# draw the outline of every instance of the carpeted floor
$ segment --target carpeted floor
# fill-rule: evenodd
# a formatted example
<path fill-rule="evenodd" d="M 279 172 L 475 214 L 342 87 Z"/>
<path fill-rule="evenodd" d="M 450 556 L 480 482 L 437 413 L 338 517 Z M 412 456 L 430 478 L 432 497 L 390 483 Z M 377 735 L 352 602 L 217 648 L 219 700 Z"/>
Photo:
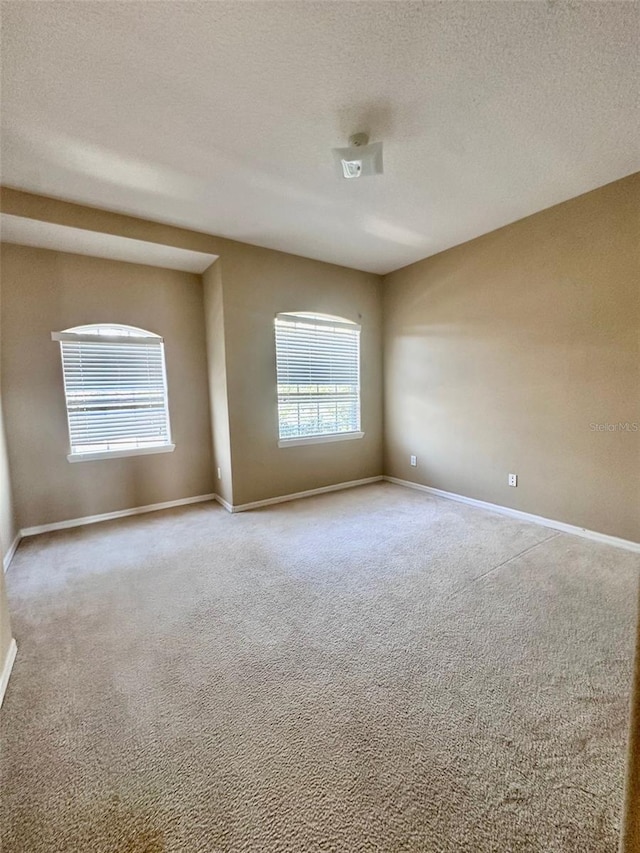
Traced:
<path fill-rule="evenodd" d="M 213 503 L 30 538 L 22 543 L 7 576 L 19 651 L 2 714 L 2 853 L 184 853 L 525 853 L 614 853 L 619 831 L 639 560 L 637 555 L 387 484 L 378 484 L 232 516 Z"/>

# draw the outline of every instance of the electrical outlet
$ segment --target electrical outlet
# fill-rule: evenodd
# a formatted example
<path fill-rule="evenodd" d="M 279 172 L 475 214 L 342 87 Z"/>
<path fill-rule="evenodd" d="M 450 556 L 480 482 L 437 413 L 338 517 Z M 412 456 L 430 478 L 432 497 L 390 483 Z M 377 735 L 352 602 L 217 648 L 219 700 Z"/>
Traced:
<path fill-rule="evenodd" d="M 410 464 L 412 467 L 416 467 L 417 465 L 417 458 L 415 455 L 411 455 L 410 458 Z"/>
<path fill-rule="evenodd" d="M 517 487 L 517 474 L 511 473 L 509 473 L 508 478 L 508 485 L 511 487 Z"/>
<path fill-rule="evenodd" d="M 221 469 L 219 466 L 217 469 L 217 477 L 220 481 L 221 477 Z"/>

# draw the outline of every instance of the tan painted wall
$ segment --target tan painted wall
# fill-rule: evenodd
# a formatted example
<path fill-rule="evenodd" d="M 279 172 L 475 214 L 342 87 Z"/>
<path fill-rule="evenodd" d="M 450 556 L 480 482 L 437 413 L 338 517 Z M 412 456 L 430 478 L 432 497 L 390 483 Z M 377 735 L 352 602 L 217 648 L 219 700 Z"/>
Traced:
<path fill-rule="evenodd" d="M 236 504 L 381 474 L 382 470 L 380 280 L 377 276 L 141 219 L 3 188 L 2 207 L 6 213 L 217 254 L 221 258 L 203 277 L 206 306 L 202 326 L 208 328 L 209 388 L 216 460 L 212 470 L 221 467 L 222 480 L 213 479 L 215 491 Z M 362 397 L 362 418 L 366 436 L 362 440 L 279 450 L 277 446 L 277 422 L 273 320 L 277 312 L 285 310 L 315 310 L 352 317 L 363 314 L 362 352 L 363 356 Z M 219 338 L 223 316 L 224 347 Z M 225 390 L 232 395 L 228 404 L 225 400 Z M 234 462 L 231 479 L 231 457 Z"/>
<path fill-rule="evenodd" d="M 4 411 L 2 377 L 2 373 L 0 369 L 0 557 L 4 555 L 12 544 L 17 534 L 17 528 L 14 511 L 12 489 L 9 466 L 9 461 L 4 418 Z M 2 350 L 2 308 L 3 286 L 2 278 L 0 274 L 0 359 Z"/>
<path fill-rule="evenodd" d="M 203 275 L 204 299 L 208 368 L 210 411 L 212 429 L 215 493 L 229 504 L 233 504 L 232 466 L 230 437 L 224 316 L 222 276 L 222 261 L 218 260 L 208 268 Z M 219 468 L 220 476 L 216 476 Z"/>
<path fill-rule="evenodd" d="M 0 372 L 0 673 L 2 671 L 11 640 L 12 634 L 5 585 L 3 566 L 3 560 L 14 539 L 17 532 L 13 509 L 12 491 L 9 473 L 8 455 L 4 425 L 1 371 Z M 2 289 L 2 280 L 0 276 L 0 352 L 1 350 Z"/>
<path fill-rule="evenodd" d="M 239 504 L 382 474 L 381 302 L 380 280 L 378 276 L 260 248 L 235 244 L 226 248 L 222 257 L 227 374 L 233 467 L 233 503 Z M 309 311 L 338 315 L 361 323 L 361 407 L 363 439 L 278 449 L 277 398 L 275 380 L 274 318 L 278 312 Z"/>
<path fill-rule="evenodd" d="M 639 214 L 640 176 L 636 174 L 388 275 L 384 281 L 386 474 L 640 542 L 640 432 L 592 431 L 591 424 L 627 422 L 640 424 L 640 293 Z M 507 487 L 507 472 L 519 474 L 518 489 Z M 410 453 L 418 456 L 418 468 L 409 467 Z"/>
<path fill-rule="evenodd" d="M 215 254 L 219 254 L 223 247 L 235 242 L 207 234 L 73 203 L 25 192 L 7 187 L 0 187 L 0 194 L 2 211 L 7 214 L 89 230 L 198 251 Z"/>
<path fill-rule="evenodd" d="M 145 266 L 4 244 L 2 255 L 2 383 L 16 516 L 21 528 L 213 492 L 206 355 L 201 281 L 199 276 Z M 165 337 L 171 427 L 176 449 L 173 453 L 76 463 L 67 462 L 68 438 L 59 347 L 50 337 L 52 331 L 99 321 L 124 323 L 148 329 Z"/>
<path fill-rule="evenodd" d="M 17 534 L 17 527 L 15 521 L 9 465 L 8 451 L 4 421 L 4 413 L 1 390 L 0 391 L 0 545 L 5 553 L 11 546 Z"/>
<path fill-rule="evenodd" d="M 638 259 L 636 245 L 638 176 L 631 177 L 387 276 L 385 290 L 387 473 L 631 538 L 638 538 L 638 433 L 592 433 L 589 423 L 638 419 Z M 224 312 L 226 380 L 231 401 L 228 406 L 229 435 L 216 438 L 224 478 L 214 488 L 239 503 L 380 473 L 380 398 L 378 330 L 378 277 L 169 226 L 5 189 L 2 202 L 6 212 L 219 254 L 217 302 L 211 310 Z M 306 309 L 363 317 L 363 416 L 367 437 L 360 442 L 278 449 L 273 382 L 274 359 L 272 323 L 275 312 Z M 506 487 L 506 472 L 516 469 L 521 479 L 517 490 Z M 419 455 L 418 469 L 408 467 L 408 454 Z M 231 455 L 235 461 L 233 483 L 229 483 Z"/>

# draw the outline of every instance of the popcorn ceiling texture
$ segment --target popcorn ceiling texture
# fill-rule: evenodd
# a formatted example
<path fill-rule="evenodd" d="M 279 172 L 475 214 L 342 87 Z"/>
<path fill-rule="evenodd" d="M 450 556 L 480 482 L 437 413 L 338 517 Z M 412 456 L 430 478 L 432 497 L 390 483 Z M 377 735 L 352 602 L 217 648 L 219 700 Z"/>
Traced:
<path fill-rule="evenodd" d="M 22 542 L 7 577 L 19 652 L 2 711 L 2 853 L 184 853 L 396 853 L 610 853 L 615 849 L 620 821 L 639 556 L 393 486 L 380 484 L 232 516 L 213 503 L 36 537 Z"/>
<path fill-rule="evenodd" d="M 640 4 L 620 2 L 302 2 L 202 2 L 50 3 L 2 2 L 2 181 L 10 186 L 383 274 L 639 170 L 637 41 L 640 28 Z M 354 130 L 384 141 L 385 176 L 352 182 L 336 178 L 330 148 L 343 145 Z"/>

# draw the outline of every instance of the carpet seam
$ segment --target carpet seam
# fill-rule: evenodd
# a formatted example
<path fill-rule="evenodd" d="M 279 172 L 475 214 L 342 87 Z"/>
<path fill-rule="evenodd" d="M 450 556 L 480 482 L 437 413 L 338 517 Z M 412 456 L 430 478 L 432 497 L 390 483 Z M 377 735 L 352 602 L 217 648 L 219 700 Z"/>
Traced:
<path fill-rule="evenodd" d="M 524 549 L 520 552 L 510 557 L 478 576 L 472 579 L 466 584 L 455 590 L 448 595 L 445 600 L 448 600 L 459 593 L 469 588 L 470 586 L 506 565 L 512 561 L 530 552 L 541 545 L 546 543 L 563 534 L 560 530 L 546 538 Z"/>

